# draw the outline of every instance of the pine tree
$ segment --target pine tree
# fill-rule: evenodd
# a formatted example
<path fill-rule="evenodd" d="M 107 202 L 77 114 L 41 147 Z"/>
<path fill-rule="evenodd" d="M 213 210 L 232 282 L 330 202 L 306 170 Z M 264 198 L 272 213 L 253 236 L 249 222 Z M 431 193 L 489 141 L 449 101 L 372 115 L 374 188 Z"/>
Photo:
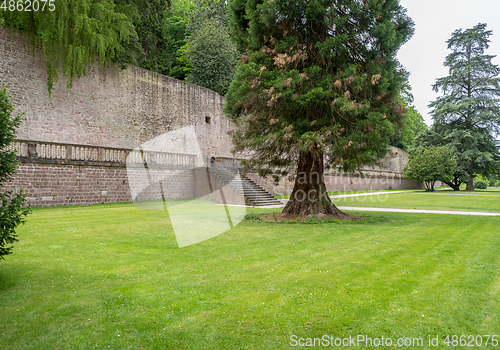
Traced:
<path fill-rule="evenodd" d="M 473 190 L 474 173 L 498 167 L 498 148 L 492 136 L 500 131 L 500 107 L 499 102 L 500 92 L 499 77 L 500 69 L 490 61 L 496 56 L 484 54 L 489 45 L 492 30 L 486 30 L 486 24 L 481 23 L 470 29 L 460 29 L 455 31 L 447 42 L 448 48 L 453 51 L 446 58 L 444 65 L 449 68 L 449 76 L 437 79 L 432 88 L 437 92 L 441 91 L 443 95 L 429 105 L 432 109 L 432 116 L 437 129 L 448 135 L 448 140 L 461 140 L 463 144 L 463 149 L 459 157 L 467 175 L 467 185 L 466 190 Z M 450 130 L 455 132 L 450 135 Z"/>
<path fill-rule="evenodd" d="M 413 24 L 397 0 L 273 1 L 256 1 L 234 0 L 229 2 L 230 27 L 234 38 L 242 50 L 247 50 L 226 98 L 226 112 L 239 124 L 234 136 L 236 151 L 251 150 L 254 157 L 248 163 L 262 174 L 294 175 L 295 183 L 290 200 L 282 212 L 303 215 L 323 213 L 344 216 L 331 202 L 324 183 L 324 165 L 341 167 L 346 171 L 353 171 L 365 164 L 373 164 L 387 153 L 388 145 L 404 114 L 404 106 L 399 98 L 400 89 L 406 78 L 396 59 L 397 50 L 408 40 L 413 31 Z"/>

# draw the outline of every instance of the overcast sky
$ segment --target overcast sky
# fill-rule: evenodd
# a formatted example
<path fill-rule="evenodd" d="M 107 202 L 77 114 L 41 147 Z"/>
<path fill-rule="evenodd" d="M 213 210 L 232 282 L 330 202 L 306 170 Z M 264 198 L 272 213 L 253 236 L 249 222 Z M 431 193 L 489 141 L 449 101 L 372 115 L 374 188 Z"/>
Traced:
<path fill-rule="evenodd" d="M 493 30 L 488 54 L 500 56 L 500 0 L 400 0 L 401 5 L 407 9 L 409 15 L 415 23 L 415 34 L 400 50 L 398 56 L 400 62 L 411 74 L 409 79 L 415 99 L 414 104 L 428 125 L 432 124 L 432 119 L 430 115 L 430 110 L 427 106 L 430 102 L 436 99 L 439 95 L 433 92 L 431 87 L 437 78 L 448 75 L 448 70 L 443 64 L 446 56 L 451 52 L 447 48 L 446 41 L 450 38 L 453 31 L 460 28 L 471 28 L 479 23 L 488 23 L 487 29 Z M 496 57 L 492 62 L 500 66 L 500 57 Z"/>

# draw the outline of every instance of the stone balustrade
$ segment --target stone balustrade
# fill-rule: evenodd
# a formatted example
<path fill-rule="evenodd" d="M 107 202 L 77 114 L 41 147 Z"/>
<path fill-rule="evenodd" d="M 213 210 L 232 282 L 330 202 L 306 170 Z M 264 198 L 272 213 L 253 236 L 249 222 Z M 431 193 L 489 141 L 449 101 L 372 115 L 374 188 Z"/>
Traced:
<path fill-rule="evenodd" d="M 146 151 L 129 149 L 122 149 L 106 147 L 90 146 L 26 140 L 17 140 L 6 148 L 16 152 L 17 159 L 22 163 L 34 163 L 57 164 L 80 165 L 114 166 L 123 167 L 129 166 L 138 167 L 143 167 L 145 163 L 147 167 L 160 168 L 194 168 L 197 163 L 196 155 L 161 152 Z"/>

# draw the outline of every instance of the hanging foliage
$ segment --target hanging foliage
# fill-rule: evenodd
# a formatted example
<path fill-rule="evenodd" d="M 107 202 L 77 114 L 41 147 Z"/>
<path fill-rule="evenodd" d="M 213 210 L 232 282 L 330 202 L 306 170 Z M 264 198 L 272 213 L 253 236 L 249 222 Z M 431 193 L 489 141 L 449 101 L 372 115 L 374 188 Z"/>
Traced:
<path fill-rule="evenodd" d="M 71 88 L 74 76 L 78 77 L 85 74 L 89 65 L 97 61 L 101 66 L 108 60 L 112 60 L 125 53 L 127 45 L 138 38 L 131 19 L 127 15 L 116 11 L 116 6 L 113 0 L 59 0 L 53 3 L 53 12 L 47 5 L 43 11 L 4 11 L 0 12 L 6 25 L 25 31 L 33 35 L 33 40 L 41 43 L 46 57 L 47 65 L 47 86 L 50 94 L 54 84 L 58 81 L 58 73 L 61 67 L 68 88 Z"/>

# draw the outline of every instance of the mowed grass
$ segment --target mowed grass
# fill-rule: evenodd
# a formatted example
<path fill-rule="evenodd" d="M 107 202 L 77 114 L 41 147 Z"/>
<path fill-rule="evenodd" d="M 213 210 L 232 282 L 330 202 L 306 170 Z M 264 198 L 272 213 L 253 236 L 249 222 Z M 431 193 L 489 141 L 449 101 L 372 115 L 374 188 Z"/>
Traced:
<path fill-rule="evenodd" d="M 406 193 L 387 193 L 354 197 L 336 198 L 332 199 L 335 205 L 340 206 L 378 207 L 393 208 L 423 209 L 446 210 L 471 211 L 500 212 L 500 189 L 492 188 L 485 190 L 478 190 L 471 192 L 445 190 L 432 192 L 418 191 Z"/>
<path fill-rule="evenodd" d="M 16 243 L 14 253 L 0 263 L 0 349 L 291 349 L 290 337 L 354 336 L 361 334 L 371 337 L 406 337 L 427 339 L 438 335 L 442 341 L 446 335 L 500 334 L 500 218 L 447 215 L 387 214 L 363 221 L 312 225 L 242 222 L 231 230 L 204 242 L 179 249 L 166 212 L 136 209 L 132 204 L 107 204 L 85 207 L 70 207 L 35 209 L 25 225 L 18 230 L 20 242 Z M 271 210 L 249 209 L 249 213 L 263 213 Z"/>
<path fill-rule="evenodd" d="M 368 190 L 348 191 L 338 191 L 328 192 L 329 195 L 332 196 L 350 194 L 364 193 L 383 192 L 407 191 L 416 191 L 413 189 L 389 189 L 383 190 L 377 189 L 379 190 Z M 274 194 L 274 197 L 278 199 L 288 199 L 290 198 L 290 194 L 284 195 Z"/>

